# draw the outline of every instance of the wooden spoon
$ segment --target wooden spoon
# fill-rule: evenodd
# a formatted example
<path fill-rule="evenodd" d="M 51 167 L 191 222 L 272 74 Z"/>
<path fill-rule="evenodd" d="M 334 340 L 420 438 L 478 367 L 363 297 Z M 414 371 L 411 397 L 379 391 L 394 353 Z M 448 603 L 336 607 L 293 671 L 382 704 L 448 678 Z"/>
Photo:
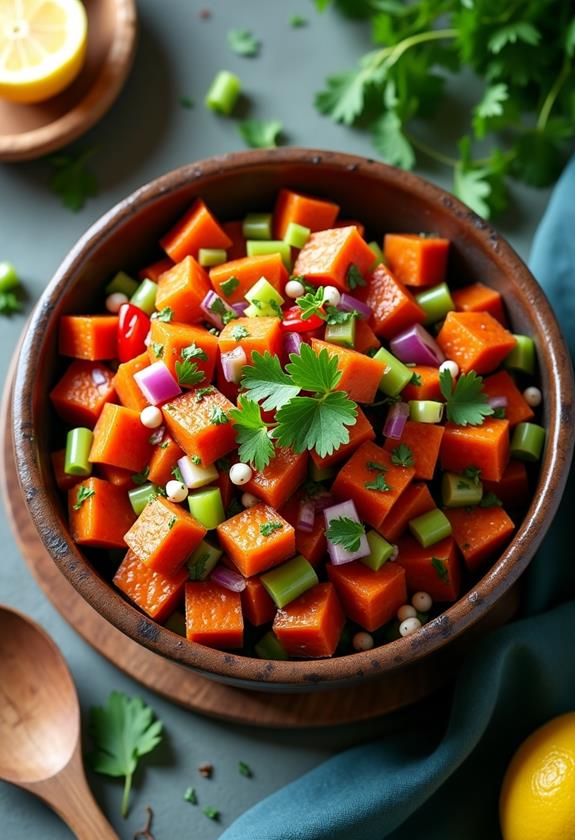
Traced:
<path fill-rule="evenodd" d="M 83 769 L 80 738 L 80 710 L 74 683 L 59 649 L 41 627 L 17 611 L 0 606 L 0 778 L 34 793 L 55 810 L 80 840 L 119 840 L 117 835 L 100 810 L 88 787 Z"/>

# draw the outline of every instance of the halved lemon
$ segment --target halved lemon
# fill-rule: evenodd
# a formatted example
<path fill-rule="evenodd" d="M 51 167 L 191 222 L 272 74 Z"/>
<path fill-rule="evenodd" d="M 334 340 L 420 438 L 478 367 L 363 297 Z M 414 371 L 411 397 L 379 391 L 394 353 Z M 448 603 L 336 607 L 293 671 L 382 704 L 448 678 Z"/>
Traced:
<path fill-rule="evenodd" d="M 87 39 L 87 18 L 85 8 L 79 0 L 0 0 L 0 96 L 13 101 L 27 103 L 39 102 L 56 95 L 71 83 L 78 74 L 85 59 Z"/>

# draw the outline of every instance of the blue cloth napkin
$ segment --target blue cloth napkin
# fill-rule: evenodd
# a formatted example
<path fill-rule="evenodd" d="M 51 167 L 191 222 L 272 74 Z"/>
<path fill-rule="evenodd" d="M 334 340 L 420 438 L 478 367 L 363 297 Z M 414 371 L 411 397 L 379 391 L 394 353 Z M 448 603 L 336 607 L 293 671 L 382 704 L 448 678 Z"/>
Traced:
<path fill-rule="evenodd" d="M 572 651 L 575 634 L 575 600 L 575 565 L 572 554 L 572 513 L 575 501 L 575 483 L 573 471 L 559 513 L 544 544 L 526 575 L 525 598 L 527 616 L 487 636 L 468 656 L 458 676 L 448 722 L 417 730 L 416 721 L 405 731 L 341 753 L 244 813 L 222 836 L 221 840 L 419 840 L 493 840 L 500 837 L 498 822 L 498 797 L 502 777 L 513 752 L 528 734 L 552 716 L 575 709 L 575 658 Z M 575 357 L 575 194 L 575 158 L 558 183 L 534 241 L 530 267 L 546 291 Z"/>

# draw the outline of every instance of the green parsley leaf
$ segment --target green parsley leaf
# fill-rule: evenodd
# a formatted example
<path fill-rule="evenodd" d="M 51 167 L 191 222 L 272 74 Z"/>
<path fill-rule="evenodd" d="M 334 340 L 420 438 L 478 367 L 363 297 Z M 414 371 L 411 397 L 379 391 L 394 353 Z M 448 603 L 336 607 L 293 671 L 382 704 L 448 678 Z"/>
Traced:
<path fill-rule="evenodd" d="M 176 480 L 182 483 L 183 484 L 185 484 L 181 471 L 178 465 L 176 464 L 171 470 L 171 474 L 174 478 Z"/>
<path fill-rule="evenodd" d="M 98 773 L 114 777 L 125 777 L 124 791 L 121 809 L 122 816 L 126 818 L 129 807 L 129 799 L 133 777 L 140 757 L 151 752 L 160 743 L 162 735 L 162 723 L 154 718 L 153 710 L 137 697 L 131 698 L 120 692 L 111 692 L 105 707 L 92 707 L 90 711 L 89 732 L 94 748 L 89 758 L 92 769 Z"/>
<path fill-rule="evenodd" d="M 481 480 L 481 471 L 478 467 L 470 466 L 463 469 L 463 475 L 468 478 L 477 486 Z"/>
<path fill-rule="evenodd" d="M 168 529 L 171 530 L 172 530 L 175 524 L 176 524 L 177 518 L 176 516 L 171 516 L 168 522 Z"/>
<path fill-rule="evenodd" d="M 173 310 L 169 307 L 164 307 L 163 309 L 153 315 L 152 317 L 157 320 L 163 322 L 171 322 L 173 319 Z"/>
<path fill-rule="evenodd" d="M 289 23 L 292 28 L 299 28 L 304 27 L 308 24 L 308 20 L 304 17 L 296 14 L 291 17 Z"/>
<path fill-rule="evenodd" d="M 537 46 L 541 38 L 540 32 L 530 23 L 523 21 L 511 23 L 500 28 L 495 31 L 488 41 L 488 48 L 492 54 L 499 54 L 508 44 L 515 44 L 519 41 L 532 46 Z"/>
<path fill-rule="evenodd" d="M 283 527 L 282 523 L 277 521 L 268 521 L 268 522 L 261 524 L 259 529 L 261 535 L 267 537 L 271 535 L 276 531 L 282 529 Z"/>
<path fill-rule="evenodd" d="M 401 443 L 392 450 L 391 459 L 392 463 L 397 466 L 405 467 L 405 468 L 414 466 L 415 462 L 412 451 L 408 445 Z"/>
<path fill-rule="evenodd" d="M 234 340 L 239 341 L 250 336 L 250 334 L 246 327 L 240 325 L 235 327 L 231 330 L 231 334 Z"/>
<path fill-rule="evenodd" d="M 230 297 L 239 286 L 240 282 L 237 277 L 231 276 L 226 280 L 220 283 L 220 289 L 226 297 Z"/>
<path fill-rule="evenodd" d="M 420 374 L 414 372 L 410 380 L 410 384 L 416 387 L 420 387 L 422 383 L 422 379 Z"/>
<path fill-rule="evenodd" d="M 449 575 L 448 570 L 445 564 L 441 559 L 436 557 L 432 557 L 432 565 L 437 574 L 437 575 L 442 582 L 447 583 L 449 582 Z"/>
<path fill-rule="evenodd" d="M 496 494 L 492 492 L 487 492 L 489 493 L 484 494 L 479 503 L 479 506 L 483 508 L 502 507 L 502 502 Z"/>
<path fill-rule="evenodd" d="M 74 212 L 81 210 L 88 199 L 96 196 L 98 191 L 97 179 L 87 168 L 86 163 L 94 153 L 94 150 L 85 150 L 67 154 L 59 153 L 49 157 L 48 161 L 52 168 L 52 173 L 49 183 L 51 190 L 60 197 L 63 205 Z"/>
<path fill-rule="evenodd" d="M 193 805 L 197 805 L 198 803 L 197 795 L 195 789 L 192 787 L 188 787 L 184 794 L 184 800 L 188 802 Z"/>
<path fill-rule="evenodd" d="M 292 447 L 296 452 L 315 449 L 320 457 L 330 455 L 343 444 L 349 443 L 349 431 L 347 427 L 356 424 L 358 406 L 341 391 L 333 391 L 316 397 L 302 396 L 295 397 L 277 411 L 276 418 L 278 425 L 274 431 L 274 436 L 280 446 Z"/>
<path fill-rule="evenodd" d="M 326 89 L 315 96 L 315 106 L 320 113 L 330 116 L 333 121 L 351 125 L 364 108 L 365 96 L 370 76 L 363 70 L 352 70 L 330 76 L 326 80 Z"/>
<path fill-rule="evenodd" d="M 262 404 L 263 410 L 271 410 L 279 408 L 287 403 L 299 393 L 300 387 L 294 384 L 289 376 L 282 370 L 279 358 L 265 350 L 263 355 L 256 351 L 252 355 L 251 365 L 244 366 L 241 383 L 241 387 L 245 389 L 249 398 Z"/>
<path fill-rule="evenodd" d="M 210 306 L 210 311 L 220 317 L 224 325 L 228 324 L 232 320 L 238 317 L 237 313 L 226 304 L 221 298 L 216 296 Z"/>
<path fill-rule="evenodd" d="M 227 415 L 221 407 L 217 405 L 214 405 L 211 410 L 209 420 L 212 425 L 224 425 L 229 423 L 229 419 Z"/>
<path fill-rule="evenodd" d="M 218 821 L 220 817 L 220 811 L 216 808 L 212 806 L 205 806 L 203 809 L 203 814 L 210 819 L 214 821 Z"/>
<path fill-rule="evenodd" d="M 203 371 L 199 370 L 196 362 L 192 362 L 187 359 L 183 361 L 176 361 L 175 368 L 177 378 L 179 386 L 193 386 L 198 384 L 205 379 L 205 374 Z"/>
<path fill-rule="evenodd" d="M 384 161 L 389 164 L 411 170 L 415 163 L 415 156 L 413 148 L 403 131 L 402 121 L 394 111 L 388 111 L 373 124 L 373 145 Z"/>
<path fill-rule="evenodd" d="M 365 528 L 362 523 L 347 517 L 338 517 L 331 520 L 326 531 L 326 538 L 335 545 L 342 545 L 346 551 L 353 552 L 357 551 L 360 547 L 362 537 L 365 536 Z"/>
<path fill-rule="evenodd" d="M 364 487 L 367 489 L 380 492 L 385 492 L 389 491 L 393 489 L 387 482 L 383 473 L 378 472 L 374 479 L 374 480 L 364 483 Z"/>
<path fill-rule="evenodd" d="M 508 100 L 509 94 L 509 88 L 507 84 L 503 83 L 498 83 L 487 87 L 481 100 L 474 109 L 473 114 L 473 124 L 475 133 L 478 138 L 484 138 L 491 120 L 493 118 L 502 116 L 504 112 L 504 103 Z"/>
<path fill-rule="evenodd" d="M 378 472 L 386 472 L 389 468 L 387 466 L 378 462 L 372 461 L 368 461 L 366 464 L 366 468 L 371 471 Z"/>
<path fill-rule="evenodd" d="M 147 482 L 150 469 L 148 465 L 140 472 L 132 475 L 132 482 L 137 486 L 141 486 Z"/>
<path fill-rule="evenodd" d="M 194 103 L 192 99 L 185 95 L 183 95 L 179 97 L 179 103 L 183 108 L 187 109 L 191 109 L 194 107 Z"/>
<path fill-rule="evenodd" d="M 301 311 L 300 319 L 306 320 L 315 315 L 324 318 L 323 305 L 325 291 L 324 287 L 320 286 L 312 292 L 309 292 L 304 295 L 297 298 L 296 303 L 299 307 Z"/>
<path fill-rule="evenodd" d="M 474 426 L 481 425 L 486 417 L 493 414 L 493 410 L 489 404 L 487 395 L 482 391 L 483 379 L 473 371 L 460 375 L 454 389 L 452 375 L 448 369 L 439 373 L 440 386 L 441 392 L 446 401 L 446 414 L 449 421 L 462 426 L 472 425 Z"/>
<path fill-rule="evenodd" d="M 278 146 L 278 140 L 283 130 L 283 123 L 278 120 L 245 119 L 238 124 L 238 131 L 247 146 L 251 148 L 274 148 Z"/>
<path fill-rule="evenodd" d="M 253 773 L 249 765 L 242 761 L 238 761 L 238 772 L 243 776 L 249 778 L 253 777 Z"/>
<path fill-rule="evenodd" d="M 202 402 L 205 396 L 212 394 L 214 390 L 212 386 L 208 386 L 200 388 L 195 391 L 195 398 L 197 402 Z"/>
<path fill-rule="evenodd" d="M 459 162 L 455 168 L 454 173 L 453 192 L 459 198 L 480 216 L 488 218 L 490 214 L 490 206 L 487 200 L 491 194 L 492 188 L 487 179 L 488 171 L 485 167 L 473 168 L 466 168 Z"/>
<path fill-rule="evenodd" d="M 181 350 L 181 356 L 183 360 L 190 361 L 196 359 L 204 361 L 208 361 L 208 355 L 204 349 L 197 346 L 195 342 L 190 345 L 186 347 Z"/>
<path fill-rule="evenodd" d="M 252 464 L 259 473 L 266 467 L 275 454 L 274 446 L 268 435 L 268 428 L 261 416 L 261 411 L 258 404 L 242 395 L 238 399 L 238 408 L 233 408 L 228 412 L 233 423 L 236 434 L 236 441 L 239 445 L 239 457 L 242 462 Z"/>
<path fill-rule="evenodd" d="M 469 490 L 471 486 L 470 482 L 462 479 L 459 479 L 457 483 L 457 489 L 460 490 Z"/>
<path fill-rule="evenodd" d="M 195 454 L 193 455 L 190 456 L 190 457 L 192 461 L 195 465 L 200 465 L 201 463 L 201 458 L 199 455 Z"/>
<path fill-rule="evenodd" d="M 318 355 L 309 345 L 304 343 L 301 347 L 300 354 L 290 354 L 290 362 L 286 367 L 286 371 L 290 376 L 294 384 L 307 391 L 325 394 L 336 388 L 341 378 L 341 373 L 338 369 L 338 355 L 330 355 L 324 347 Z"/>
<path fill-rule="evenodd" d="M 506 415 L 506 412 L 504 407 L 498 407 L 494 409 L 493 416 L 496 419 L 505 419 Z"/>
<path fill-rule="evenodd" d="M 81 486 L 78 490 L 76 501 L 73 506 L 73 510 L 79 510 L 85 501 L 95 495 L 96 491 L 92 489 L 85 486 Z"/>
<path fill-rule="evenodd" d="M 5 315 L 9 316 L 22 310 L 22 303 L 14 291 L 6 291 L 4 292 L 0 292 L 0 315 Z"/>
<path fill-rule="evenodd" d="M 235 28 L 228 31 L 227 36 L 228 45 L 232 52 L 238 55 L 246 57 L 252 57 L 257 55 L 260 49 L 261 43 L 251 32 L 243 28 Z"/>
<path fill-rule="evenodd" d="M 154 354 L 157 359 L 161 359 L 164 354 L 164 345 L 156 342 L 152 342 L 151 346 Z"/>
<path fill-rule="evenodd" d="M 353 290 L 359 287 L 364 287 L 367 285 L 365 280 L 362 274 L 356 265 L 352 263 L 349 267 L 346 277 L 347 284 L 350 290 Z"/>
<path fill-rule="evenodd" d="M 353 319 L 359 317 L 359 313 L 355 310 L 349 311 L 341 310 L 329 305 L 326 308 L 326 324 L 331 325 L 344 324 Z"/>

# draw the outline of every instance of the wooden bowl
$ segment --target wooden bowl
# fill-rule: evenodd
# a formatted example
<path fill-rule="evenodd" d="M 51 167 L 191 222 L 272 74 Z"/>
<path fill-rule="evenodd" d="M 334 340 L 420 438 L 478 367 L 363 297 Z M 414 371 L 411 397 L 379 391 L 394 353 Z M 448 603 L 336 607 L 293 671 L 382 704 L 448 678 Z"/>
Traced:
<path fill-rule="evenodd" d="M 554 517 L 567 476 L 573 448 L 573 375 L 566 347 L 544 294 L 520 258 L 492 227 L 447 193 L 416 176 L 373 161 L 336 153 L 293 148 L 232 154 L 185 166 L 148 184 L 117 205 L 90 228 L 66 258 L 37 305 L 23 341 L 13 395 L 13 431 L 20 482 L 36 528 L 59 569 L 93 608 L 127 635 L 152 650 L 215 679 L 239 685 L 270 690 L 303 690 L 349 684 L 402 667 L 444 648 L 487 614 L 525 570 Z M 58 319 L 62 313 L 91 311 L 95 299 L 101 299 L 103 281 L 118 269 L 135 270 L 160 256 L 155 243 L 197 196 L 202 196 L 218 217 L 225 219 L 241 218 L 248 210 L 268 210 L 282 185 L 331 198 L 342 205 L 342 216 L 362 219 L 373 232 L 433 230 L 452 241 L 450 273 L 469 282 L 482 281 L 503 293 L 515 332 L 533 335 L 538 349 L 547 437 L 537 488 L 530 507 L 511 544 L 472 590 L 414 635 L 362 653 L 315 661 L 263 661 L 190 643 L 144 616 L 106 582 L 97 569 L 104 565 L 97 558 L 93 566 L 70 538 L 63 506 L 52 477 L 49 454 L 56 445 L 57 424 L 51 412 L 48 394 L 63 363 L 57 356 Z"/>
<path fill-rule="evenodd" d="M 88 19 L 88 44 L 85 64 L 75 81 L 60 94 L 46 101 L 34 104 L 22 104 L 0 99 L 0 160 L 13 161 L 33 159 L 50 153 L 75 140 L 99 120 L 115 101 L 131 68 L 135 51 L 137 14 L 134 0 L 84 0 Z"/>

